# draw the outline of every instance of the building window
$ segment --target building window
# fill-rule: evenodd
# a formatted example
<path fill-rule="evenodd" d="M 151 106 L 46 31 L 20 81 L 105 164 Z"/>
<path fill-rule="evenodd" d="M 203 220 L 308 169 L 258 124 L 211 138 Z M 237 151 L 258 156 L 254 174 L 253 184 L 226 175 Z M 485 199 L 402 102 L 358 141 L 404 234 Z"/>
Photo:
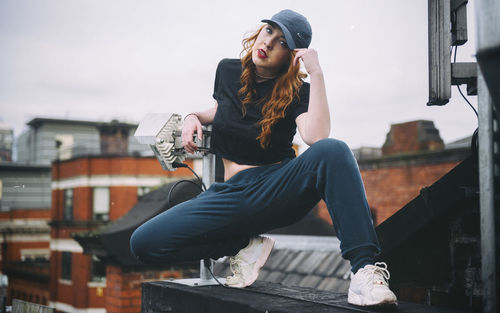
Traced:
<path fill-rule="evenodd" d="M 92 255 L 92 269 L 91 276 L 92 274 L 91 281 L 94 282 L 102 282 L 106 281 L 106 264 L 100 259 L 94 255 Z"/>
<path fill-rule="evenodd" d="M 72 253 L 70 252 L 62 252 L 62 273 L 61 278 L 67 280 L 71 280 L 72 278 L 71 271 L 72 273 Z"/>
<path fill-rule="evenodd" d="M 109 187 L 97 187 L 93 189 L 93 219 L 100 221 L 105 221 L 109 220 L 109 209 L 110 205 Z"/>
<path fill-rule="evenodd" d="M 63 219 L 67 221 L 68 220 L 72 220 L 73 218 L 73 189 L 65 189 L 64 192 L 64 204 Z"/>
<path fill-rule="evenodd" d="M 72 151 L 74 142 L 73 135 L 69 134 L 58 134 L 56 135 L 55 136 L 55 147 L 57 151 L 57 158 L 60 160 L 66 160 L 71 158 L 72 156 Z"/>

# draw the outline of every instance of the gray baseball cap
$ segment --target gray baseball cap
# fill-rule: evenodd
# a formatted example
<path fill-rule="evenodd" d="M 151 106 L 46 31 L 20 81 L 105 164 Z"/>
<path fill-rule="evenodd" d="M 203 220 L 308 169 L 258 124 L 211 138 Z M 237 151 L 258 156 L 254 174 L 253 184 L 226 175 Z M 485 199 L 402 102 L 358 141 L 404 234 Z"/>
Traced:
<path fill-rule="evenodd" d="M 312 38 L 312 31 L 311 26 L 307 20 L 304 16 L 294 11 L 287 9 L 285 9 L 272 16 L 271 19 L 264 19 L 260 22 L 263 22 L 273 24 L 278 26 L 282 31 L 287 42 L 288 47 L 292 50 L 296 48 L 308 48 Z"/>

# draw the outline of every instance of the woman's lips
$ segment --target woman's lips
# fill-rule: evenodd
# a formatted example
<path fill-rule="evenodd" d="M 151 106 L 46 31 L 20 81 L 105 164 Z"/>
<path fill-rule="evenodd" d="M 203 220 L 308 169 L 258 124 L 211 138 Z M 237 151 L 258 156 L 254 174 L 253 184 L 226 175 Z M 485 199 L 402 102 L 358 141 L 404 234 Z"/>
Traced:
<path fill-rule="evenodd" d="M 267 56 L 266 52 L 262 49 L 258 49 L 258 56 L 261 58 L 267 58 Z"/>

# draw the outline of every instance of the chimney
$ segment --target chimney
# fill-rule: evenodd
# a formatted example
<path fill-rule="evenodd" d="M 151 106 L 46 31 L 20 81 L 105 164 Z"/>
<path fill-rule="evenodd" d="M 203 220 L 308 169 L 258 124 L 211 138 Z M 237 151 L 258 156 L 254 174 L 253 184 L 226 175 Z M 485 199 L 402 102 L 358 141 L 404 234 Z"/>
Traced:
<path fill-rule="evenodd" d="M 433 121 L 421 120 L 417 120 L 409 122 L 397 124 L 392 124 L 389 132 L 387 135 L 386 140 L 382 148 L 382 155 L 387 155 L 402 154 L 423 151 L 432 151 L 441 150 L 444 148 L 444 144 L 439 134 L 439 130 L 435 128 Z"/>
<path fill-rule="evenodd" d="M 130 124 L 121 123 L 117 120 L 113 120 L 109 123 L 104 123 L 98 126 L 99 131 L 100 135 L 100 142 L 101 154 L 108 155 L 128 155 L 128 144 L 130 128 Z"/>

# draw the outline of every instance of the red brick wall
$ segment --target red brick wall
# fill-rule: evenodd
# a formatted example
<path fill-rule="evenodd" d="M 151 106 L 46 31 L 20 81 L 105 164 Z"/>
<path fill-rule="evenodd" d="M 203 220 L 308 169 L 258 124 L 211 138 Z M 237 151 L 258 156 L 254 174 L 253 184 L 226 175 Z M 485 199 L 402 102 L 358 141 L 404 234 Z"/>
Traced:
<path fill-rule="evenodd" d="M 118 187 L 110 187 L 110 207 L 109 216 L 110 220 L 115 220 L 127 213 L 137 202 L 137 186 L 120 186 Z"/>
<path fill-rule="evenodd" d="M 7 249 L 7 262 L 12 261 L 17 261 L 21 260 L 21 250 L 26 249 L 46 249 L 48 250 L 50 246 L 49 241 L 32 241 L 28 242 L 18 241 L 14 241 L 12 242 L 8 242 Z"/>
<path fill-rule="evenodd" d="M 23 234 L 12 234 L 6 236 L 7 242 L 5 249 L 2 253 L 0 260 L 0 273 L 4 262 L 15 261 L 21 260 L 21 249 L 49 249 L 49 240 L 41 240 L 35 237 L 32 241 L 17 241 L 12 239 L 11 236 L 19 237 Z M 11 221 L 14 219 L 19 220 L 23 219 L 30 220 L 34 220 L 49 221 L 51 213 L 50 209 L 16 209 L 5 212 L 0 212 L 0 221 L 6 222 Z M 27 236 L 33 237 L 33 234 L 27 234 Z"/>
<path fill-rule="evenodd" d="M 71 284 L 61 282 L 62 266 L 62 251 L 51 251 L 51 300 L 61 302 L 71 305 L 76 308 L 97 308 L 105 306 L 104 288 L 100 287 L 87 287 L 91 277 L 91 256 L 73 252 L 72 255 L 72 267 Z"/>
<path fill-rule="evenodd" d="M 56 190 L 52 189 L 52 198 L 51 219 L 54 220 L 61 220 L 63 215 L 64 191 L 62 190 Z M 51 167 L 54 171 L 55 166 Z"/>
<path fill-rule="evenodd" d="M 44 305 L 48 305 L 49 295 L 49 291 L 47 285 L 40 283 L 18 279 L 9 279 L 8 291 L 7 298 L 7 303 L 11 304 L 13 298 L 27 301 Z"/>
<path fill-rule="evenodd" d="M 375 214 L 375 225 L 378 225 L 388 218 L 418 195 L 421 188 L 431 185 L 436 181 L 447 173 L 459 163 L 457 162 L 447 163 L 418 166 L 413 166 L 385 168 L 370 170 L 360 170 L 364 184 L 368 202 L 371 209 Z M 318 215 L 324 220 L 331 224 L 332 222 L 325 203 L 320 201 Z"/>
<path fill-rule="evenodd" d="M 431 185 L 447 173 L 459 163 L 457 161 L 452 163 L 432 164 L 428 165 L 386 168 L 371 170 L 363 170 L 361 173 L 364 183 L 368 202 L 370 206 L 376 213 L 376 219 L 375 224 L 377 225 L 381 223 L 405 205 L 414 198 L 418 196 L 421 188 Z"/>
<path fill-rule="evenodd" d="M 387 136 L 389 140 L 384 143 L 382 150 L 383 155 L 398 154 L 419 151 L 431 151 L 443 149 L 444 145 L 442 140 L 436 136 L 432 136 L 426 133 L 430 130 L 430 125 L 434 124 L 430 121 L 417 120 L 398 124 L 392 124 L 391 129 Z M 437 132 L 437 131 L 433 126 L 432 128 Z"/>
<path fill-rule="evenodd" d="M 139 272 L 135 271 L 129 272 L 123 271 L 120 267 L 116 266 L 108 265 L 106 269 L 107 284 L 106 291 L 106 298 L 105 300 L 107 313 L 141 313 L 141 286 L 142 282 L 149 281 L 163 280 L 171 278 L 177 279 L 183 277 L 183 273 L 180 271 L 151 271 Z"/>
<path fill-rule="evenodd" d="M 163 169 L 157 159 L 152 157 L 151 158 L 119 157 L 92 157 L 90 158 L 81 158 L 57 162 L 53 163 L 52 170 L 52 174 L 53 180 L 57 180 L 87 175 L 159 175 L 168 177 L 191 176 L 192 174 L 187 168 L 180 168 L 175 171 L 167 171 Z M 193 160 L 189 159 L 184 162 L 193 168 Z"/>
<path fill-rule="evenodd" d="M 92 192 L 92 187 L 79 187 L 73 189 L 73 219 L 82 221 L 83 220 L 92 220 L 92 203 L 93 199 Z M 63 217 L 63 209 L 61 209 L 59 218 L 62 219 Z"/>
<path fill-rule="evenodd" d="M 14 219 L 42 219 L 49 220 L 51 217 L 51 213 L 50 208 L 46 208 L 48 209 L 14 209 L 10 211 L 4 212 L 0 212 L 0 221 L 2 221 Z"/>

